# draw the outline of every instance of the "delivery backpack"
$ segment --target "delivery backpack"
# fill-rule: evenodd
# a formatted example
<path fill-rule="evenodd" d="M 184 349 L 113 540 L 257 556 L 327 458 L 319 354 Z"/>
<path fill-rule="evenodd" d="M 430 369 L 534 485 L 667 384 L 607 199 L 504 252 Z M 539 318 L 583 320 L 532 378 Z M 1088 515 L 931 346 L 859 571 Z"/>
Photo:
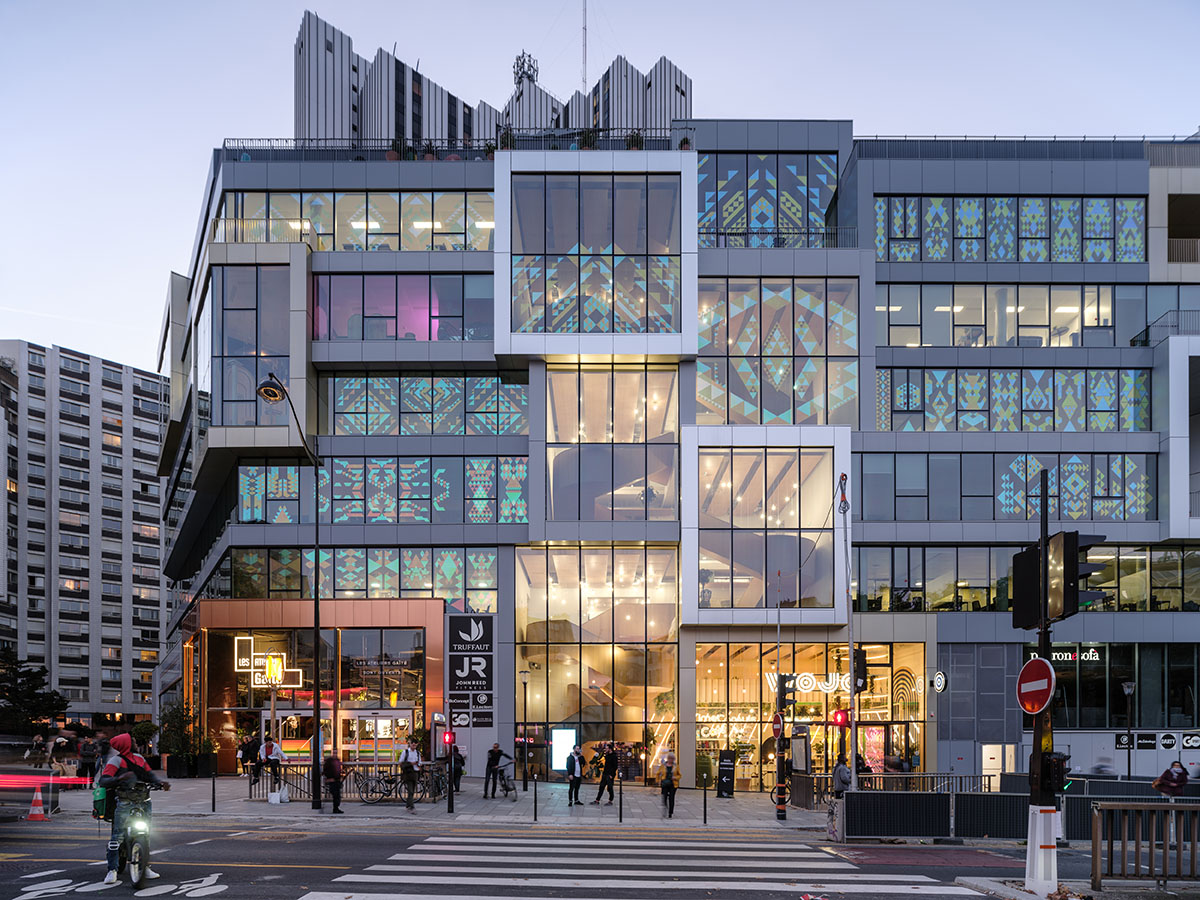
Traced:
<path fill-rule="evenodd" d="M 116 790 L 96 786 L 93 790 L 92 818 L 112 823 L 114 817 L 116 804 Z"/>

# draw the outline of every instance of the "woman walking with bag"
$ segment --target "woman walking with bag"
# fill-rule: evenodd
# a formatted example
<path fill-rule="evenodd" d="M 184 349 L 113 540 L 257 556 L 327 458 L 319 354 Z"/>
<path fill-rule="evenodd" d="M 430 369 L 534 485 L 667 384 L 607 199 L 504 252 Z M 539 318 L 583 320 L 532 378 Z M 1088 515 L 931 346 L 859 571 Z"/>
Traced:
<path fill-rule="evenodd" d="M 673 817 L 676 793 L 680 780 L 680 775 L 674 752 L 669 750 L 656 771 L 656 777 L 661 787 L 663 805 L 668 818 Z"/>

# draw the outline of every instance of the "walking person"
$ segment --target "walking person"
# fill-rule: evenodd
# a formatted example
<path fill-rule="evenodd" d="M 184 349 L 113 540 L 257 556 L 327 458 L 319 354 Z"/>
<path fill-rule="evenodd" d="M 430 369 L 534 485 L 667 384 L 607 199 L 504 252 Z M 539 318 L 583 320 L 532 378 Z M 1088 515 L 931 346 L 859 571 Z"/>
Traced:
<path fill-rule="evenodd" d="M 332 800 L 332 814 L 344 814 L 341 808 L 343 772 L 343 767 L 335 748 L 326 758 L 323 765 L 322 775 Z"/>
<path fill-rule="evenodd" d="M 568 806 L 584 805 L 579 796 L 585 762 L 580 745 L 576 744 L 567 759 L 566 764 L 566 772 L 568 783 Z"/>
<path fill-rule="evenodd" d="M 451 768 L 453 789 L 455 793 L 461 793 L 461 781 L 465 765 L 465 756 L 462 752 L 457 744 L 452 746 L 451 759 Z"/>
<path fill-rule="evenodd" d="M 844 756 L 839 756 L 832 775 L 832 784 L 835 799 L 842 799 L 845 791 L 850 789 L 852 782 L 852 778 Z"/>
<path fill-rule="evenodd" d="M 672 819 L 674 810 L 676 792 L 680 781 L 680 774 L 674 752 L 669 750 L 656 771 L 656 777 L 661 787 L 662 799 L 666 816 Z"/>
<path fill-rule="evenodd" d="M 494 743 L 493 748 L 488 751 L 485 773 L 484 798 L 488 798 L 488 786 L 491 785 L 491 798 L 495 798 L 499 775 L 501 757 L 511 760 L 514 758 L 501 749 L 499 743 Z"/>
<path fill-rule="evenodd" d="M 86 737 L 79 748 L 80 766 L 78 775 L 89 779 L 89 785 L 97 773 L 97 764 L 99 757 L 99 745 L 90 737 Z"/>
<path fill-rule="evenodd" d="M 611 742 L 606 745 L 603 760 L 602 774 L 596 799 L 592 801 L 591 805 L 600 805 L 600 799 L 607 788 L 608 799 L 605 805 L 613 805 L 614 799 L 614 784 L 617 772 L 619 757 L 616 747 Z"/>
<path fill-rule="evenodd" d="M 1181 761 L 1175 760 L 1152 784 L 1152 788 L 1171 801 L 1183 794 L 1188 781 L 1188 774 Z"/>
<path fill-rule="evenodd" d="M 406 791 L 405 803 L 408 811 L 415 813 L 414 796 L 418 783 L 419 769 L 421 762 L 421 756 L 417 746 L 417 739 L 411 736 L 408 740 L 408 747 L 401 755 L 400 760 L 402 781 Z"/>

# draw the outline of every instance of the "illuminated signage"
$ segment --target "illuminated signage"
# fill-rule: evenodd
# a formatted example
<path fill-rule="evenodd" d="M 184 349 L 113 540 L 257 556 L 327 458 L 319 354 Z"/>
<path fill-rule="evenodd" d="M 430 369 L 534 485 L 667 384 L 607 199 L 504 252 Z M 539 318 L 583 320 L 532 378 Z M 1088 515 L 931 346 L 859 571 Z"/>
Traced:
<path fill-rule="evenodd" d="M 840 691 L 847 693 L 850 689 L 850 674 L 835 674 L 817 675 L 813 673 L 805 672 L 792 675 L 796 691 L 800 693 L 810 693 L 818 691 L 828 694 Z M 777 689 L 777 673 L 767 672 L 763 675 L 773 696 Z"/>
<path fill-rule="evenodd" d="M 249 636 L 235 636 L 235 661 L 234 672 L 250 674 L 250 686 L 260 688 L 302 688 L 302 671 L 297 668 L 288 668 L 286 654 L 279 651 L 255 652 L 253 638 Z"/>

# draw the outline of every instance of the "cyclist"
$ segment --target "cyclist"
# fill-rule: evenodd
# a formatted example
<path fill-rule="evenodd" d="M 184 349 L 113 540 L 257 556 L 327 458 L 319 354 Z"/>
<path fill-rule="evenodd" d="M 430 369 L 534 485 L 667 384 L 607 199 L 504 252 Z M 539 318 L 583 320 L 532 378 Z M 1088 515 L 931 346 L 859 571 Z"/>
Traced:
<path fill-rule="evenodd" d="M 120 845 L 123 839 L 131 804 L 120 795 L 122 789 L 140 782 L 159 783 L 160 779 L 156 777 L 143 757 L 132 751 L 132 741 L 129 734 L 123 733 L 113 737 L 109 743 L 109 754 L 105 760 L 103 768 L 96 781 L 97 786 L 117 791 L 117 799 L 106 856 L 108 869 L 103 883 L 108 885 L 117 883 Z M 161 876 L 147 867 L 144 877 L 148 879 L 156 879 Z M 147 800 L 146 807 L 148 819 L 150 814 L 150 805 Z M 163 782 L 165 788 L 169 788 L 169 783 Z"/>
<path fill-rule="evenodd" d="M 484 797 L 487 798 L 489 780 L 491 785 L 491 797 L 495 799 L 500 770 L 500 761 L 502 757 L 512 761 L 513 757 L 503 751 L 498 743 L 494 743 L 493 748 L 488 751 L 485 774 Z"/>

